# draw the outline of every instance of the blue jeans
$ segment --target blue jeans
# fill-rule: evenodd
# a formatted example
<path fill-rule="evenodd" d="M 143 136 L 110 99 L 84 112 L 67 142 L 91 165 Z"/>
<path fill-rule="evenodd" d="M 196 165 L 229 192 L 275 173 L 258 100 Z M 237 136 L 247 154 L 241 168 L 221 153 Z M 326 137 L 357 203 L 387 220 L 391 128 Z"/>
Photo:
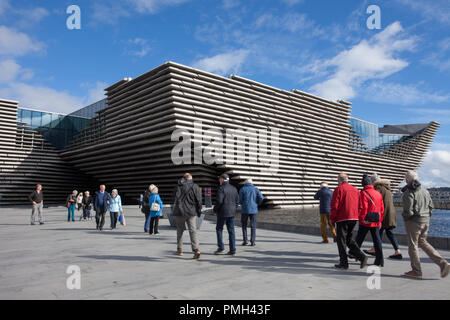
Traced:
<path fill-rule="evenodd" d="M 251 236 L 250 241 L 251 243 L 255 243 L 256 237 L 256 214 L 242 214 L 241 217 L 241 222 L 243 234 L 243 241 L 247 243 L 247 226 L 248 218 L 250 218 L 251 230 Z"/>
<path fill-rule="evenodd" d="M 380 235 L 380 228 L 372 227 L 368 227 L 361 225 L 359 225 L 358 233 L 357 234 L 356 238 L 356 242 L 359 248 L 361 248 L 361 246 L 368 232 L 370 232 L 373 240 L 373 245 L 375 249 L 375 256 L 376 256 L 374 264 L 379 266 L 380 265 L 384 265 L 384 261 L 382 249 L 382 243 Z"/>
<path fill-rule="evenodd" d="M 224 250 L 224 245 L 222 237 L 224 224 L 226 224 L 228 233 L 229 235 L 229 242 L 230 250 L 231 254 L 236 252 L 235 241 L 235 229 L 234 231 L 235 223 L 235 218 L 233 217 L 217 217 L 216 230 L 218 247 L 220 250 Z"/>
<path fill-rule="evenodd" d="M 150 228 L 150 219 L 151 221 L 150 212 L 148 215 L 146 212 L 145 217 L 144 232 L 149 232 Z"/>
<path fill-rule="evenodd" d="M 70 221 L 72 218 L 72 221 L 75 221 L 75 204 L 71 204 L 68 209 L 68 220 L 66 221 Z"/>
<path fill-rule="evenodd" d="M 395 251 L 396 249 L 396 252 L 399 248 L 399 245 L 395 235 L 393 232 L 393 228 L 386 229 L 382 228 L 380 230 L 380 237 L 382 240 L 383 232 L 386 231 L 386 234 L 392 245 Z"/>

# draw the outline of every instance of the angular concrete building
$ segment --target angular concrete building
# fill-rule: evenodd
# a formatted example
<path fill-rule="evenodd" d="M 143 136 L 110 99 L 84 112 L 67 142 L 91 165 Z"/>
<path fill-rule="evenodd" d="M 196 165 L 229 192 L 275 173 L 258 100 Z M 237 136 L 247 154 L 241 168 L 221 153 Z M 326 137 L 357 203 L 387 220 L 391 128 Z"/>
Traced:
<path fill-rule="evenodd" d="M 59 160 L 95 181 L 99 181 L 107 185 L 107 189 L 116 188 L 125 200 L 134 201 L 149 184 L 157 184 L 164 202 L 171 203 L 174 184 L 188 170 L 201 187 L 212 187 L 213 195 L 217 185 L 217 176 L 224 171 L 230 175 L 232 183 L 238 186 L 247 178 L 252 178 L 254 183 L 264 193 L 266 206 L 277 208 L 296 207 L 309 207 L 318 204 L 312 197 L 321 181 L 327 180 L 332 188 L 337 185 L 336 179 L 338 172 L 345 171 L 354 185 L 359 187 L 362 174 L 376 172 L 384 178 L 391 179 L 394 187 L 401 182 L 406 171 L 417 168 L 423 159 L 439 126 L 436 122 L 424 124 L 387 126 L 380 128 L 375 124 L 351 118 L 351 103 L 330 101 L 298 90 L 286 91 L 233 75 L 227 78 L 171 62 L 168 62 L 134 79 L 126 78 L 106 88 L 106 105 L 58 154 Z M 14 140 L 14 116 L 12 111 L 8 119 L 10 126 L 5 135 Z M 3 134 L 4 120 L 0 120 Z M 8 201 L 5 193 L 3 201 Z"/>

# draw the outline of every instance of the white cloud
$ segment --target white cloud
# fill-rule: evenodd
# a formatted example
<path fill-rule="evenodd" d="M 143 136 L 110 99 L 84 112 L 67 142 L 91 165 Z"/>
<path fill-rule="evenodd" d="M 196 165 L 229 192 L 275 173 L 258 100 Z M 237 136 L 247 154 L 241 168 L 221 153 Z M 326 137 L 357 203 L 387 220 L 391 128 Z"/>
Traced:
<path fill-rule="evenodd" d="M 210 72 L 217 73 L 223 75 L 232 72 L 237 73 L 246 59 L 249 53 L 249 50 L 240 49 L 240 50 L 219 54 L 212 57 L 206 58 L 201 59 L 193 63 L 193 67 Z"/>
<path fill-rule="evenodd" d="M 390 82 L 374 81 L 364 88 L 363 92 L 365 100 L 374 102 L 401 105 L 423 105 L 429 103 L 441 103 L 449 100 L 450 96 L 437 93 L 429 93 L 424 88 L 420 88 L 420 84 L 414 84 L 404 85 Z"/>
<path fill-rule="evenodd" d="M 283 0 L 281 1 L 287 4 L 287 5 L 292 6 L 303 2 L 303 0 Z"/>
<path fill-rule="evenodd" d="M 15 61 L 11 60 L 7 60 L 3 61 L 0 61 L 0 71 L 1 69 L 0 76 L 0 83 L 7 83 L 14 80 L 17 76 L 21 67 Z"/>
<path fill-rule="evenodd" d="M 129 47 L 134 47 L 134 49 L 126 48 L 126 53 L 142 58 L 148 54 L 150 50 L 150 47 L 147 40 L 140 38 L 137 38 L 129 40 L 128 39 L 127 43 Z"/>
<path fill-rule="evenodd" d="M 0 26 L 0 55 L 13 56 L 19 56 L 24 55 L 31 52 L 40 52 L 44 50 L 45 46 L 44 44 L 38 41 L 33 40 L 26 34 L 11 28 L 4 26 Z"/>
<path fill-rule="evenodd" d="M 405 114 L 409 114 L 411 117 L 410 121 L 421 122 L 426 122 L 435 121 L 441 124 L 450 124 L 450 108 L 445 109 L 429 108 L 413 108 L 407 109 Z"/>
<path fill-rule="evenodd" d="M 230 9 L 235 7 L 239 5 L 240 5 L 240 1 L 238 0 L 223 0 L 223 7 L 226 9 Z"/>
<path fill-rule="evenodd" d="M 96 102 L 105 98 L 105 93 L 104 88 L 108 87 L 107 83 L 99 81 L 97 81 L 94 86 L 87 84 L 82 85 L 82 87 L 88 87 L 88 94 L 86 100 L 84 104 L 88 105 L 92 103 Z"/>
<path fill-rule="evenodd" d="M 413 37 L 407 38 L 401 38 L 403 29 L 399 22 L 394 22 L 385 29 L 368 40 L 363 40 L 358 44 L 349 49 L 341 52 L 333 58 L 320 63 L 322 69 L 334 69 L 334 73 L 326 80 L 320 83 L 313 85 L 310 89 L 316 94 L 333 100 L 344 99 L 350 99 L 355 96 L 360 85 L 369 80 L 386 78 L 386 77 L 403 69 L 408 66 L 408 62 L 394 57 L 395 54 L 406 50 L 413 50 L 415 46 L 415 40 Z"/>
<path fill-rule="evenodd" d="M 445 24 L 450 24 L 450 2 L 447 0 L 432 0 L 434 1 L 426 0 L 395 0 L 400 4 L 408 7 L 422 15 L 425 21 L 439 22 Z"/>
<path fill-rule="evenodd" d="M 19 105 L 23 107 L 33 108 L 60 113 L 70 113 L 82 107 L 102 99 L 105 98 L 104 91 L 108 84 L 98 81 L 93 84 L 91 83 L 82 83 L 80 87 L 87 90 L 86 95 L 83 97 L 76 96 L 65 90 L 60 91 L 44 86 L 36 86 L 27 84 L 20 82 L 13 82 L 6 88 L 0 89 L 0 96 L 7 99 L 10 99 L 19 101 Z"/>
<path fill-rule="evenodd" d="M 430 150 L 427 155 L 422 165 L 418 171 L 419 175 L 419 179 L 425 187 L 446 187 L 450 186 L 450 145 L 447 145 L 447 148 L 440 150 Z"/>
<path fill-rule="evenodd" d="M 170 6 L 180 4 L 186 2 L 190 0 L 127 0 L 130 2 L 135 6 L 137 11 L 141 13 L 148 13 L 153 14 L 157 13 L 160 9 L 161 7 L 166 6 Z"/>
<path fill-rule="evenodd" d="M 64 113 L 69 113 L 74 111 L 84 105 L 84 99 L 72 95 L 66 91 L 58 91 L 54 89 L 42 86 L 34 86 L 20 82 L 10 83 L 10 87 L 1 91 L 0 94 L 7 95 L 6 98 L 19 101 L 19 105 L 25 107 L 42 109 L 43 110 Z"/>
<path fill-rule="evenodd" d="M 422 60 L 422 63 L 429 65 L 433 67 L 442 72 L 450 71 L 450 37 L 447 37 L 439 42 L 433 49 L 433 51 L 429 56 Z"/>

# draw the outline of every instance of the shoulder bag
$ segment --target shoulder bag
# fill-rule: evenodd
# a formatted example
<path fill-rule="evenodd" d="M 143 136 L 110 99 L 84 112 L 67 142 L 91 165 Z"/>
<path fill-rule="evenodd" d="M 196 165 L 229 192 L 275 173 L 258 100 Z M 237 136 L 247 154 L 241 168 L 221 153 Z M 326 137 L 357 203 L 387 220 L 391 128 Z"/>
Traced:
<path fill-rule="evenodd" d="M 368 212 L 365 218 L 366 221 L 373 223 L 379 223 L 380 221 L 380 216 L 379 212 Z M 377 208 L 369 193 L 365 191 L 364 191 L 369 197 L 370 200 L 375 207 L 376 208 Z"/>

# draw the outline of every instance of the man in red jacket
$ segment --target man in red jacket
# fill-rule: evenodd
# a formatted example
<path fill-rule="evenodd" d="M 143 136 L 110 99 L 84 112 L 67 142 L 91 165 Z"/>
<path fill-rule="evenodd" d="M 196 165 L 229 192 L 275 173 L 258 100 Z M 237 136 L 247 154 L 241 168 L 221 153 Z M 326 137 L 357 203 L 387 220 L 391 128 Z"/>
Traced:
<path fill-rule="evenodd" d="M 336 224 L 337 240 L 336 240 L 340 257 L 340 263 L 335 265 L 336 268 L 341 269 L 348 269 L 348 257 L 346 251 L 346 246 L 350 249 L 350 253 L 354 256 L 361 262 L 360 267 L 363 268 L 367 263 L 368 258 L 366 256 L 360 249 L 352 237 L 353 230 L 359 218 L 359 200 L 360 194 L 358 190 L 348 183 L 348 176 L 344 173 L 340 173 L 338 177 L 338 182 L 339 186 L 334 190 L 331 203 L 331 213 L 330 220 L 332 224 Z"/>

